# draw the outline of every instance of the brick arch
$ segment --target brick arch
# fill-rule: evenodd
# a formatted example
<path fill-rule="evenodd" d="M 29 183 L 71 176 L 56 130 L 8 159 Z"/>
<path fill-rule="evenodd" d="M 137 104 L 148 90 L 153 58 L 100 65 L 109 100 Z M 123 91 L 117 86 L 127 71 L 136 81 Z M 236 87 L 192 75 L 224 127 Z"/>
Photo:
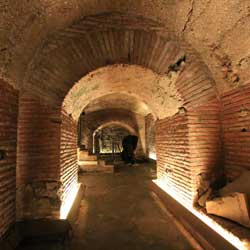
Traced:
<path fill-rule="evenodd" d="M 117 126 L 121 127 L 125 129 L 129 132 L 134 135 L 137 135 L 138 133 L 134 128 L 129 125 L 124 123 L 121 121 L 111 121 L 106 123 L 105 123 L 101 125 L 97 128 L 94 130 L 93 135 L 98 131 L 110 126 Z"/>
<path fill-rule="evenodd" d="M 180 41 L 161 24 L 141 16 L 130 15 L 119 13 L 107 13 L 94 16 L 86 17 L 80 21 L 65 29 L 54 33 L 46 40 L 41 48 L 37 50 L 36 54 L 30 63 L 23 82 L 23 89 L 27 88 L 35 94 L 51 102 L 62 102 L 65 97 L 74 84 L 88 74 L 102 67 L 118 64 L 139 65 L 167 78 L 171 77 L 171 72 L 179 71 L 178 77 L 175 82 L 175 86 L 178 93 L 186 106 L 195 106 L 213 99 L 217 98 L 217 95 L 214 83 L 206 66 L 192 48 L 188 45 Z M 180 71 L 177 65 L 184 57 L 186 60 L 186 66 Z"/>
<path fill-rule="evenodd" d="M 90 152 L 92 152 L 92 137 L 94 132 L 99 128 L 103 126 L 105 126 L 105 124 L 119 124 L 128 128 L 132 132 L 138 134 L 140 129 L 138 128 L 140 127 L 138 123 L 142 121 L 143 117 L 130 111 L 121 109 L 108 109 L 106 110 L 102 110 L 93 112 L 85 115 L 85 120 L 83 130 L 83 134 L 85 134 L 85 139 L 83 143 L 87 147 Z"/>
<path fill-rule="evenodd" d="M 66 100 L 74 86 L 83 85 L 79 93 L 73 93 L 74 98 L 68 103 L 73 107 L 78 107 L 77 98 L 87 94 L 95 96 L 95 84 L 81 84 L 86 78 L 90 79 L 104 69 L 121 67 L 128 68 L 132 67 L 144 69 L 156 75 L 154 94 L 163 100 L 155 106 L 153 100 L 142 83 L 139 90 L 133 90 L 130 94 L 138 95 L 147 103 L 160 119 L 156 124 L 156 142 L 158 165 L 158 178 L 167 178 L 173 187 L 191 203 L 198 188 L 197 176 L 201 174 L 211 172 L 217 165 L 220 149 L 220 134 L 219 101 L 214 82 L 208 69 L 199 56 L 189 45 L 179 40 L 162 25 L 156 22 L 141 16 L 133 16 L 120 13 L 107 13 L 96 16 L 87 17 L 65 29 L 52 34 L 37 51 L 35 56 L 30 63 L 23 82 L 22 88 L 27 89 L 35 96 L 53 105 L 62 105 L 63 113 L 61 136 L 61 158 L 60 169 L 63 188 L 63 193 L 70 192 L 71 182 L 77 180 L 76 144 L 76 125 L 77 115 L 67 109 Z M 176 98 L 181 101 L 174 108 L 175 112 L 168 114 L 166 107 Z M 125 79 L 118 90 L 113 82 L 113 91 L 122 92 L 122 87 L 126 90 L 126 83 Z M 92 100 L 85 98 L 86 104 Z M 167 86 L 171 87 L 171 91 L 165 88 Z M 166 173 L 172 172 L 171 177 Z M 68 136 L 72 141 L 68 143 Z M 176 142 L 176 146 L 171 145 Z"/>
<path fill-rule="evenodd" d="M 72 28 L 57 36 L 59 44 L 66 49 L 66 54 L 72 59 L 69 65 L 70 70 L 66 70 L 69 81 L 64 81 L 65 92 L 61 92 L 61 98 L 64 98 L 63 107 L 76 120 L 78 115 L 72 110 L 79 110 L 91 101 L 91 96 L 98 97 L 94 82 L 96 75 L 103 88 L 103 95 L 107 89 L 105 83 L 115 76 L 114 71 L 119 72 L 119 68 L 124 70 L 133 68 L 139 70 L 145 70 L 143 74 L 134 75 L 134 79 L 142 79 L 137 89 L 129 89 L 130 94 L 135 95 L 147 104 L 159 120 L 156 123 L 157 174 L 159 179 L 167 180 L 176 193 L 188 202 L 193 203 L 199 194 L 199 179 L 201 175 L 209 176 L 221 167 L 220 153 L 221 149 L 220 131 L 220 102 L 214 82 L 208 69 L 191 46 L 177 39 L 158 23 L 151 23 L 139 16 L 136 28 L 129 24 L 128 19 L 121 15 L 117 22 L 113 22 L 113 14 L 87 18 Z M 119 92 L 126 91 L 126 77 L 121 81 L 113 82 L 110 91 Z M 155 89 L 151 92 L 144 77 L 149 71 L 157 77 L 152 82 Z M 55 49 L 57 61 L 63 61 L 62 54 Z M 171 105 L 175 98 L 179 99 L 173 109 Z M 107 75 L 102 73 L 107 69 L 112 69 Z M 80 75 L 75 74 L 75 80 L 71 75 L 72 70 Z M 154 94 L 159 98 L 158 102 L 153 98 Z M 49 55 L 45 53 L 45 57 L 52 61 Z M 70 92 L 66 91 L 67 87 L 71 86 Z M 84 63 L 79 65 L 79 60 Z M 83 69 L 80 74 L 79 68 Z M 66 39 L 71 40 L 69 44 Z M 116 74 L 121 76 L 122 72 Z M 48 67 L 50 63 L 47 59 Z M 84 101 L 85 105 L 81 106 Z"/>
<path fill-rule="evenodd" d="M 178 108 L 182 106 L 184 102 L 179 96 L 175 87 L 168 84 L 172 82 L 167 78 L 154 73 L 153 71 L 140 66 L 119 64 L 119 65 L 108 66 L 99 69 L 82 78 L 79 82 L 75 84 L 66 97 L 63 103 L 63 107 L 67 113 L 72 114 L 73 119 L 77 120 L 83 109 L 96 100 L 106 96 L 107 95 L 120 95 L 127 96 L 127 98 L 135 99 L 138 104 L 146 106 L 150 113 L 152 113 L 155 117 L 162 118 L 166 116 L 170 116 L 178 112 Z"/>
<path fill-rule="evenodd" d="M 92 147 L 94 150 L 95 144 L 95 137 L 97 132 L 102 130 L 106 128 L 115 126 L 121 128 L 122 128 L 128 132 L 132 135 L 134 135 L 138 136 L 138 133 L 134 128 L 127 124 L 123 122 L 118 120 L 119 121 L 113 121 L 107 122 L 101 125 L 93 131 L 92 136 L 93 137 L 89 139 L 92 139 Z M 139 145 L 140 147 L 142 146 L 140 145 Z"/>

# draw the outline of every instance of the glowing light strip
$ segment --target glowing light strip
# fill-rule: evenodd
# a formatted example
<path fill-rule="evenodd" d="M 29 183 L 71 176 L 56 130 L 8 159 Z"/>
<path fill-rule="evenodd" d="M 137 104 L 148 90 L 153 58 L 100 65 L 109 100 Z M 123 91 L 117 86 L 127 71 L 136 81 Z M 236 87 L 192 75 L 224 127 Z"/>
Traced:
<path fill-rule="evenodd" d="M 166 180 L 157 179 L 152 181 L 165 192 L 187 209 L 198 218 L 202 221 L 208 226 L 221 236 L 235 247 L 240 250 L 249 250 L 249 244 L 246 242 L 241 241 L 239 238 L 224 228 L 211 218 L 205 214 L 199 211 L 194 208 L 189 204 L 182 199 L 178 194 L 171 189 L 171 186 L 166 184 Z"/>
<path fill-rule="evenodd" d="M 153 160 L 157 160 L 157 158 L 156 153 L 154 153 L 150 152 L 149 154 L 149 158 Z"/>
<path fill-rule="evenodd" d="M 78 183 L 74 184 L 72 188 L 65 198 L 64 199 L 61 206 L 60 211 L 60 219 L 67 219 L 69 213 L 71 209 L 77 195 L 78 191 L 80 187 L 80 184 L 76 184 Z"/>

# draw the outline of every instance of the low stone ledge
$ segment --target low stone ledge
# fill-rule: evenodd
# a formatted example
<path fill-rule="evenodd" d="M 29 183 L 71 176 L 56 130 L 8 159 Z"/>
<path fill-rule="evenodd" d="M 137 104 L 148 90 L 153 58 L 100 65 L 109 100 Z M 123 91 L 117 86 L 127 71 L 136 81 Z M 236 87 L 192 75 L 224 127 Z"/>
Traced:
<path fill-rule="evenodd" d="M 235 247 L 232 245 L 204 223 L 204 222 L 199 219 L 183 206 L 179 202 L 175 200 L 158 186 L 153 182 L 149 182 L 149 188 L 155 192 L 166 206 L 176 217 L 180 219 L 180 220 L 194 237 L 205 249 L 220 249 L 235 250 Z M 239 238 L 242 236 L 234 234 Z M 218 223 L 219 219 L 214 222 Z M 241 230 L 243 227 L 238 226 Z M 213 219 L 215 217 L 209 216 Z M 226 225 L 220 225 L 223 227 Z"/>

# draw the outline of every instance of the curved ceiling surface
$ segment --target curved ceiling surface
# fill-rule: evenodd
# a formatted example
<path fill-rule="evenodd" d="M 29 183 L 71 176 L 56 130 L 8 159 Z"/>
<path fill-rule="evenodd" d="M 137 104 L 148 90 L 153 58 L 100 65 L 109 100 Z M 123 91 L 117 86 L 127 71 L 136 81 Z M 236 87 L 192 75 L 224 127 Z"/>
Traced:
<path fill-rule="evenodd" d="M 113 93 L 101 97 L 96 99 L 90 103 L 85 107 L 84 111 L 86 114 L 89 113 L 101 110 L 114 108 L 115 109 L 124 109 L 129 110 L 135 113 L 140 114 L 144 116 L 148 115 L 151 112 L 146 104 L 135 97 L 131 95 L 124 93 Z"/>
<path fill-rule="evenodd" d="M 156 117 L 161 118 L 175 114 L 182 105 L 183 102 L 176 89 L 175 84 L 178 74 L 173 74 L 169 77 L 165 75 L 161 76 L 148 69 L 146 69 L 140 66 L 130 65 L 112 65 L 97 70 L 83 78 L 77 83 L 74 86 L 64 100 L 64 107 L 66 111 L 72 115 L 74 119 L 77 119 L 86 106 L 94 102 L 98 104 L 98 100 L 105 100 L 107 96 L 119 97 L 124 96 L 122 102 L 116 104 L 119 105 L 125 104 L 129 108 L 135 109 L 139 108 L 141 112 L 147 113 L 147 109 L 151 111 Z M 134 102 L 128 101 L 125 97 L 131 97 Z M 106 100 L 104 105 L 113 105 Z M 138 107 L 134 106 L 135 103 Z"/>

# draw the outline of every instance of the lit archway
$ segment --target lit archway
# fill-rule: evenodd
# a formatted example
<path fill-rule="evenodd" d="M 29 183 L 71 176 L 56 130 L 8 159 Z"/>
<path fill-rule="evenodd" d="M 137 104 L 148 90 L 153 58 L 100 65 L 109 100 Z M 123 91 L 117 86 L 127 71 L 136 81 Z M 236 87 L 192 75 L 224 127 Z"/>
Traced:
<path fill-rule="evenodd" d="M 93 132 L 93 151 L 94 155 L 98 151 L 98 153 L 114 153 L 121 152 L 122 146 L 122 140 L 125 136 L 130 135 L 137 135 L 135 129 L 124 123 L 120 121 L 116 121 L 118 122 L 109 122 L 105 124 L 103 124 L 99 127 Z M 97 140 L 96 136 L 100 134 L 99 133 L 103 134 L 102 132 L 104 131 L 105 133 L 105 129 L 109 129 L 110 128 L 112 130 L 117 130 L 114 132 L 117 132 L 115 138 L 112 136 L 112 142 L 111 141 L 112 146 L 110 150 L 105 152 L 104 152 L 103 148 L 100 147 L 100 143 Z M 97 150 L 97 144 L 99 149 L 100 150 Z M 114 139 L 115 141 L 114 143 L 113 141 Z"/>
<path fill-rule="evenodd" d="M 156 147 L 158 163 L 158 177 L 167 179 L 174 188 L 176 192 L 181 194 L 189 203 L 193 203 L 198 189 L 197 179 L 200 173 L 208 173 L 213 171 L 218 165 L 220 150 L 220 132 L 219 101 L 214 82 L 208 69 L 194 50 L 187 44 L 177 38 L 160 23 L 141 17 L 137 17 L 137 26 L 133 28 L 128 20 L 136 16 L 127 16 L 120 13 L 106 13 L 93 17 L 87 17 L 65 29 L 53 33 L 36 52 L 30 63 L 24 79 L 22 87 L 34 96 L 38 97 L 55 107 L 62 105 L 63 113 L 61 119 L 61 153 L 59 170 L 62 187 L 62 200 L 65 201 L 77 179 L 77 166 L 76 155 L 77 141 L 76 122 L 82 109 L 96 98 L 100 98 L 113 92 L 129 94 L 136 98 L 147 105 L 156 118 L 160 119 L 156 124 Z M 57 112 L 51 120 L 60 124 Z M 172 142 L 176 143 L 176 147 L 164 147 Z M 126 87 L 126 82 L 129 83 L 129 93 Z M 129 74 L 133 75 L 133 79 L 129 79 Z M 100 80 L 101 84 L 95 82 L 96 79 Z M 174 138 L 177 133 L 180 139 Z M 206 127 L 215 126 L 211 130 Z M 207 113 L 213 118 L 208 118 Z M 170 171 L 172 175 L 168 175 Z"/>

